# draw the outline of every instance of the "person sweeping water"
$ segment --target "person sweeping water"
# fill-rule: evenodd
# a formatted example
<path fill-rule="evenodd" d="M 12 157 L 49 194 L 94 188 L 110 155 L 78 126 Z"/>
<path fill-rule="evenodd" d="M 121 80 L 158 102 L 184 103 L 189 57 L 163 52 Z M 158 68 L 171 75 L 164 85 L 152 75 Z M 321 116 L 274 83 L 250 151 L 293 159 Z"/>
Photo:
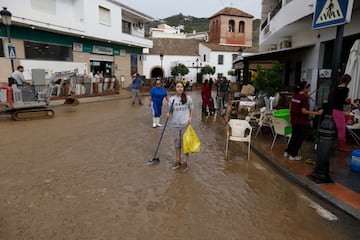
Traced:
<path fill-rule="evenodd" d="M 175 87 L 176 95 L 170 97 L 169 103 L 173 103 L 172 110 L 173 111 L 169 111 L 168 116 L 171 122 L 171 134 L 172 134 L 175 151 L 175 162 L 172 169 L 179 169 L 183 171 L 188 171 L 188 158 L 189 154 L 184 154 L 182 159 L 182 141 L 183 135 L 188 125 L 191 125 L 193 112 L 194 107 L 193 102 L 191 97 L 186 95 L 184 91 L 184 86 L 181 82 L 177 82 Z"/>

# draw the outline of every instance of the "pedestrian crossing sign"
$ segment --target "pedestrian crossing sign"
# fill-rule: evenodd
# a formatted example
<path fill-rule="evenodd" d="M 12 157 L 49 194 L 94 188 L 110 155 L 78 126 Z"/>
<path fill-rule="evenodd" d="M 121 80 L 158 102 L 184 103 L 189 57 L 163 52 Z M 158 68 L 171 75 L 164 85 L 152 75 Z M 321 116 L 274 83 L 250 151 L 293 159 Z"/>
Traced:
<path fill-rule="evenodd" d="M 315 29 L 327 27 L 331 27 L 337 25 L 344 24 L 350 21 L 353 3 L 353 0 L 317 0 L 314 14 L 313 23 L 313 28 Z"/>
<path fill-rule="evenodd" d="M 9 44 L 8 47 L 8 58 L 11 59 L 16 59 L 16 50 L 15 46 L 13 46 Z"/>

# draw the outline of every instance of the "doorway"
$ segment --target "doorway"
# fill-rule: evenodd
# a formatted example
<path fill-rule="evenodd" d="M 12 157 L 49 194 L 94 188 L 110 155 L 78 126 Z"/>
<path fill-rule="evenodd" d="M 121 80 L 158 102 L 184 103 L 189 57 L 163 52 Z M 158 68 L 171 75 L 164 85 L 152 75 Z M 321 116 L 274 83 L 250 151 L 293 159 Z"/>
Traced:
<path fill-rule="evenodd" d="M 103 74 L 104 77 L 109 78 L 113 76 L 113 64 L 112 62 L 102 61 L 90 60 L 90 71 L 92 71 L 94 73 L 98 72 Z"/>

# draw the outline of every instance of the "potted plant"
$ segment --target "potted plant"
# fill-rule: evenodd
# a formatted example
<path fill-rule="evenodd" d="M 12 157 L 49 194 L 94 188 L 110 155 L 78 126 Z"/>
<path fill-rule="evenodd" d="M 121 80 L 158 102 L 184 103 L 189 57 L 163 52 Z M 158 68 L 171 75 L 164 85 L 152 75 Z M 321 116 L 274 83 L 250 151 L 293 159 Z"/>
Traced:
<path fill-rule="evenodd" d="M 268 69 L 264 69 L 259 64 L 257 67 L 257 73 L 253 83 L 254 87 L 259 91 L 259 97 L 263 97 L 265 101 L 266 106 L 269 110 L 269 99 L 270 97 L 274 97 L 275 95 L 279 90 L 281 86 L 282 82 L 282 75 L 283 65 L 277 62 L 272 65 L 272 68 Z"/>

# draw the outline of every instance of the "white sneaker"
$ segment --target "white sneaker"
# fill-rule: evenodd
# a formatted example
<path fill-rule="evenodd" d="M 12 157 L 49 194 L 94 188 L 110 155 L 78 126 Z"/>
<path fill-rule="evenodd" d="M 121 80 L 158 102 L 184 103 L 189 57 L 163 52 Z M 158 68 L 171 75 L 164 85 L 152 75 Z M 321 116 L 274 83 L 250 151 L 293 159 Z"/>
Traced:
<path fill-rule="evenodd" d="M 162 124 L 158 123 L 157 122 L 156 126 L 160 127 L 164 126 Z"/>
<path fill-rule="evenodd" d="M 153 128 L 156 128 L 157 127 L 156 123 L 153 123 Z"/>
<path fill-rule="evenodd" d="M 290 155 L 288 157 L 289 160 L 294 161 L 299 161 L 303 158 L 300 156 L 296 156 L 294 157 Z"/>
<path fill-rule="evenodd" d="M 290 155 L 285 151 L 283 155 L 284 157 L 288 157 Z"/>

